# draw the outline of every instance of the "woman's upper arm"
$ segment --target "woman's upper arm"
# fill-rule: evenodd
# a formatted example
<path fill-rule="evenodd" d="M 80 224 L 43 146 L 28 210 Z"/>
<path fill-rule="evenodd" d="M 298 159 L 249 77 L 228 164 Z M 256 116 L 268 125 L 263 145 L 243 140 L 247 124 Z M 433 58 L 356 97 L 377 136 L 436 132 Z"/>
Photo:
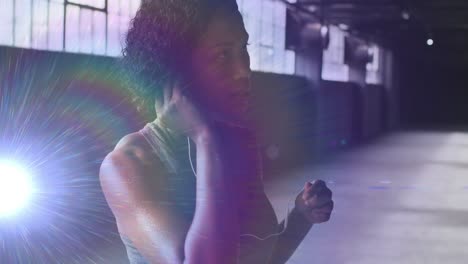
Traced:
<path fill-rule="evenodd" d="M 149 163 L 144 152 L 119 150 L 111 153 L 104 159 L 100 171 L 100 183 L 107 201 L 117 221 L 119 231 L 129 238 L 146 259 L 152 263 L 182 263 L 184 256 L 184 245 L 187 232 L 192 222 L 178 216 L 171 207 L 170 198 L 166 194 L 166 184 L 167 174 L 157 159 Z"/>

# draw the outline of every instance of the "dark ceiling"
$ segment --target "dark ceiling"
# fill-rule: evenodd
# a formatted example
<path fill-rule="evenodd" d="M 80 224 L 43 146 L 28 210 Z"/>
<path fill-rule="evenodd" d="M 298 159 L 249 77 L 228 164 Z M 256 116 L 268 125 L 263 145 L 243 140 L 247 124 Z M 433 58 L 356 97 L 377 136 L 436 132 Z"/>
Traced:
<path fill-rule="evenodd" d="M 302 10 L 310 13 L 311 19 L 324 19 L 325 22 L 331 24 L 345 24 L 349 27 L 351 31 L 368 36 L 387 40 L 407 34 L 423 36 L 425 37 L 434 36 L 443 36 L 445 44 L 455 49 L 461 50 L 465 50 L 465 46 L 468 45 L 468 0 L 411 0 L 407 1 L 399 0 L 299 0 L 294 5 L 297 10 Z"/>

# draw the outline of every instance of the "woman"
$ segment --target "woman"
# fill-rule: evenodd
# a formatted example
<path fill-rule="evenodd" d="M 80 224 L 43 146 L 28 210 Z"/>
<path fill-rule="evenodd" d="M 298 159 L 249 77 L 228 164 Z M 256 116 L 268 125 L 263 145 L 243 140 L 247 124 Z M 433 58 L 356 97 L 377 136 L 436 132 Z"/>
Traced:
<path fill-rule="evenodd" d="M 143 109 L 155 109 L 156 118 L 138 131 L 122 138 L 113 151 L 107 155 L 101 166 L 100 179 L 105 196 L 114 215 L 131 263 L 193 263 L 197 264 L 226 263 L 285 263 L 295 250 L 313 224 L 328 221 L 333 207 L 331 192 L 322 180 L 306 184 L 303 191 L 296 197 L 295 206 L 288 218 L 288 225 L 278 223 L 272 207 L 263 190 L 260 154 L 255 139 L 253 126 L 248 114 L 248 101 L 251 73 L 247 48 L 248 36 L 235 0 L 162 0 L 158 1 L 143 1 L 127 35 L 123 61 L 136 80 L 131 86 Z"/>

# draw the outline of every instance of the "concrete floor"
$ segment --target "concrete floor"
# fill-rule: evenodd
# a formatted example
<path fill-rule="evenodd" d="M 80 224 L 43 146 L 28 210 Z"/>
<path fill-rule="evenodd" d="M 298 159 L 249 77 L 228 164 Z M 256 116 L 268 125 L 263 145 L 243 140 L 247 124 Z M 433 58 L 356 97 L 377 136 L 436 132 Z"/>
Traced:
<path fill-rule="evenodd" d="M 345 152 L 302 170 L 298 170 L 266 184 L 266 189 L 280 220 L 286 215 L 288 200 L 292 199 L 307 180 L 318 179 L 326 180 L 334 193 L 335 209 L 331 220 L 325 224 L 315 225 L 288 263 L 306 264 L 310 263 L 327 264 L 416 264 L 455 264 L 468 263 L 468 133 L 454 132 L 434 132 L 414 131 L 397 133 L 383 137 L 369 145 Z"/>

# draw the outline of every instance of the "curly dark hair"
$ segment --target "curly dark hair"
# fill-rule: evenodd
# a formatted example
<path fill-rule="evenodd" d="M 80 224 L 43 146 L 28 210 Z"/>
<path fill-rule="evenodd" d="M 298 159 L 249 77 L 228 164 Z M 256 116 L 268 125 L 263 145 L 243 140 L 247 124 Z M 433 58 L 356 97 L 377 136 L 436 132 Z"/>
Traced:
<path fill-rule="evenodd" d="M 129 30 L 126 36 L 126 41 L 120 66 L 124 70 L 126 86 L 132 96 L 132 101 L 137 104 L 139 112 L 143 114 L 149 119 L 156 117 L 155 104 L 155 98 L 163 96 L 161 86 L 174 78 L 181 78 L 181 76 L 189 76 L 191 70 L 186 66 L 190 65 L 188 60 L 196 42 L 200 37 L 216 11 L 220 9 L 230 12 L 239 12 L 238 6 L 235 0 L 143 0 L 140 8 L 131 22 Z"/>

